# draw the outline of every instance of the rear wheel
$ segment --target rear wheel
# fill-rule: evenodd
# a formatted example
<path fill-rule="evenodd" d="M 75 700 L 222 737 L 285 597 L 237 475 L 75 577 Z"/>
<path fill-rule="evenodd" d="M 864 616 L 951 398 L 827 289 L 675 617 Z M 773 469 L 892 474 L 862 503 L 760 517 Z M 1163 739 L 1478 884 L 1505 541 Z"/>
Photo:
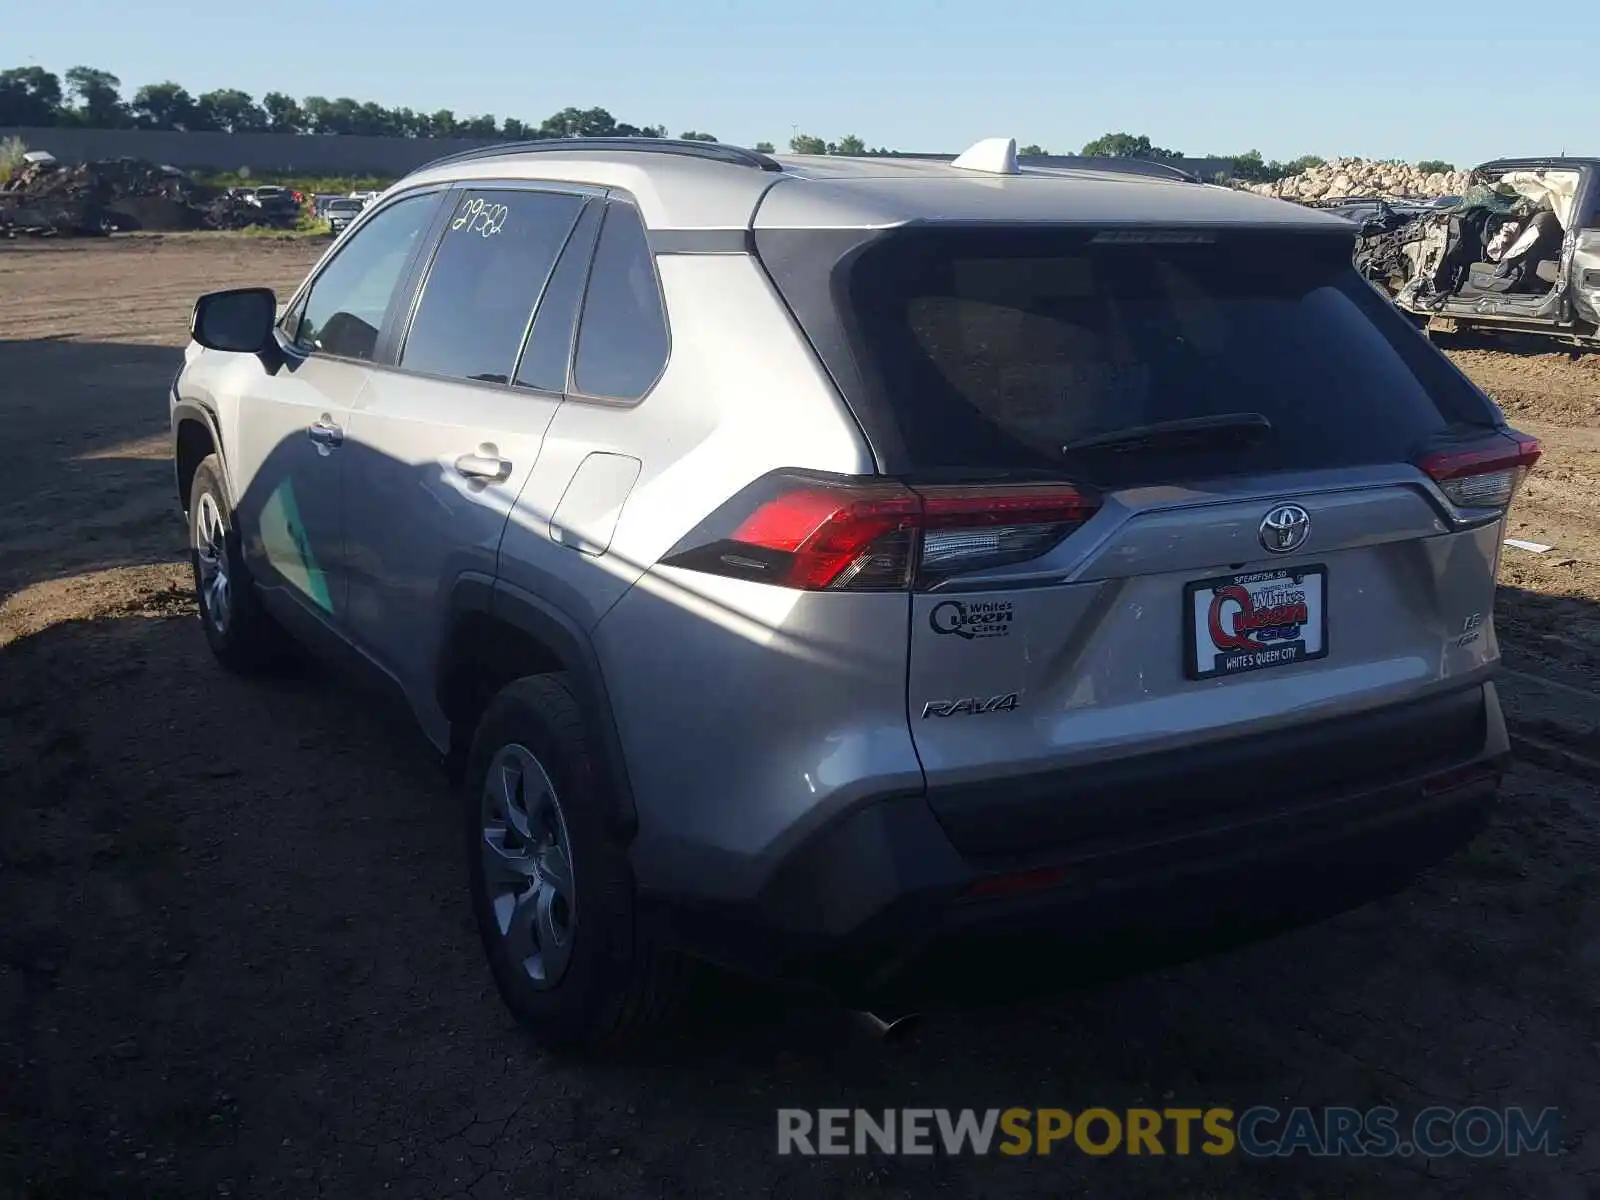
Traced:
<path fill-rule="evenodd" d="M 245 674 L 258 674 L 282 663 L 288 648 L 280 629 L 262 608 L 246 574 L 217 455 L 205 457 L 195 471 L 190 494 L 190 549 L 196 599 L 203 630 L 215 657 L 228 669 Z"/>
<path fill-rule="evenodd" d="M 552 1049 L 615 1048 L 665 1018 L 684 992 L 685 966 L 678 957 L 654 947 L 636 926 L 633 880 L 624 854 L 604 828 L 602 778 L 584 734 L 578 703 L 560 675 L 524 678 L 509 685 L 492 700 L 478 727 L 469 756 L 463 801 L 475 917 L 497 986 L 506 1005 L 539 1042 Z"/>

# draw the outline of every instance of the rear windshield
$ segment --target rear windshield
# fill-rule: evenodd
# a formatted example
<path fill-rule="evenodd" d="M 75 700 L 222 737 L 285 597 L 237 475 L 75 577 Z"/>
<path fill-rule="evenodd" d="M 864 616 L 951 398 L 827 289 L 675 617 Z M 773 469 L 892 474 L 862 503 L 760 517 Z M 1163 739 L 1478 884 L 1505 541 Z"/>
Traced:
<path fill-rule="evenodd" d="M 839 265 L 827 289 L 860 374 L 855 387 L 875 393 L 874 421 L 893 420 L 905 468 L 1059 472 L 1068 463 L 1080 477 L 1112 483 L 1225 473 L 1355 465 L 1403 460 L 1450 424 L 1493 422 L 1492 409 L 1351 270 L 1349 238 L 1257 234 L 1212 242 L 1097 242 L 1089 231 L 941 230 L 921 228 L 885 235 Z M 1123 453 L 1062 450 L 1068 443 L 1140 425 L 1235 413 L 1261 414 L 1272 431 L 1254 446 Z"/>

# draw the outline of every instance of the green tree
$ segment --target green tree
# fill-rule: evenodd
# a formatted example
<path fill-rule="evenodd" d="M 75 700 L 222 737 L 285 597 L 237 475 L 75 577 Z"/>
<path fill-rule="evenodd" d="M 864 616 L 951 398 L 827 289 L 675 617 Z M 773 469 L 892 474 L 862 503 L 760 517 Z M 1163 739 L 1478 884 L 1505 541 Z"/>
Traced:
<path fill-rule="evenodd" d="M 718 141 L 716 137 L 708 133 L 693 130 L 689 130 L 680 134 L 680 140 L 709 142 L 714 143 Z"/>
<path fill-rule="evenodd" d="M 789 145 L 792 152 L 796 154 L 824 154 L 828 152 L 828 145 L 822 138 L 807 134 L 798 134 L 791 138 Z"/>
<path fill-rule="evenodd" d="M 427 136 L 445 138 L 457 136 L 459 132 L 457 120 L 452 111 L 448 109 L 440 109 L 427 118 Z"/>
<path fill-rule="evenodd" d="M 141 127 L 157 129 L 189 129 L 195 117 L 195 102 L 187 90 L 173 81 L 143 85 L 136 92 L 131 105 L 132 112 Z"/>
<path fill-rule="evenodd" d="M 257 105 L 249 94 L 239 89 L 221 89 L 200 95 L 195 102 L 196 128 L 216 129 L 232 133 L 262 132 L 268 127 L 268 117 L 264 109 Z"/>
<path fill-rule="evenodd" d="M 775 152 L 775 145 L 769 141 L 758 141 L 753 148 L 756 152 L 770 154 Z"/>
<path fill-rule="evenodd" d="M 549 138 L 615 136 L 618 131 L 616 121 L 608 111 L 602 108 L 582 110 L 575 107 L 568 107 L 547 118 L 540 126 L 540 135 Z"/>
<path fill-rule="evenodd" d="M 1133 135 L 1119 132 L 1106 134 L 1090 142 L 1083 147 L 1082 154 L 1087 157 L 1125 157 L 1155 160 L 1170 160 L 1182 158 L 1181 151 L 1154 146 L 1146 135 Z"/>
<path fill-rule="evenodd" d="M 1265 161 L 1258 150 L 1253 149 L 1243 154 L 1214 156 L 1228 159 L 1233 164 L 1226 176 L 1237 181 L 1252 183 L 1274 182 L 1287 176 L 1300 174 L 1313 168 L 1325 165 L 1325 160 L 1316 155 L 1304 155 L 1284 163 L 1277 160 Z"/>
<path fill-rule="evenodd" d="M 61 83 L 57 76 L 36 66 L 0 70 L 0 126 L 45 126 L 57 124 L 60 114 L 63 97 Z"/>
<path fill-rule="evenodd" d="M 1252 149 L 1242 154 L 1227 156 L 1233 164 L 1231 175 L 1235 179 L 1248 183 L 1265 182 L 1269 180 L 1266 163 L 1258 150 Z"/>
<path fill-rule="evenodd" d="M 866 146 L 863 140 L 858 136 L 851 134 L 841 138 L 837 145 L 830 149 L 831 153 L 847 156 L 860 156 L 865 154 Z"/>
<path fill-rule="evenodd" d="M 1454 165 L 1443 160 L 1423 160 L 1417 163 L 1417 169 L 1424 174 L 1449 173 L 1456 170 Z"/>
<path fill-rule="evenodd" d="M 1043 147 L 1037 144 L 1029 144 L 1017 150 L 1020 157 L 1042 157 L 1048 155 L 1048 151 Z"/>
<path fill-rule="evenodd" d="M 70 68 L 64 76 L 67 91 L 81 102 L 77 111 L 78 123 L 91 128 L 122 128 L 130 122 L 130 116 L 120 94 L 121 82 L 116 76 L 106 71 L 81 65 Z"/>
<path fill-rule="evenodd" d="M 306 128 L 307 118 L 299 103 L 293 98 L 281 92 L 267 92 L 262 99 L 262 107 L 267 119 L 267 127 L 271 132 L 296 134 L 304 132 Z"/>

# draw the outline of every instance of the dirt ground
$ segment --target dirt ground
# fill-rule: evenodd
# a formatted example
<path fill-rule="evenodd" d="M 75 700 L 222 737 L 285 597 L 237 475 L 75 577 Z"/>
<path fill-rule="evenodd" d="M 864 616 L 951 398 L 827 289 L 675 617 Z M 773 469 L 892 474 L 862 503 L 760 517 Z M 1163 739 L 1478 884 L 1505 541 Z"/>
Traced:
<path fill-rule="evenodd" d="M 1553 545 L 1548 555 L 1506 549 L 1498 621 L 1509 669 L 1504 690 L 1523 752 L 1494 825 L 1470 848 L 1399 896 L 1265 943 L 1044 999 L 932 1016 L 905 1043 L 868 1043 L 835 1011 L 730 985 L 709 988 L 695 1019 L 645 1053 L 586 1067 L 543 1057 L 515 1030 L 494 996 L 471 926 L 447 788 L 403 732 L 376 722 L 354 695 L 313 674 L 261 686 L 233 680 L 212 665 L 194 618 L 166 447 L 166 396 L 195 294 L 229 284 L 292 285 L 320 251 L 319 244 L 216 236 L 0 245 L 0 1196 L 1020 1196 L 1600 1196 L 1600 819 L 1594 771 L 1600 703 L 1600 359 L 1460 349 L 1455 357 L 1548 452 L 1515 508 L 1515 535 Z M 802 1160 L 775 1155 L 775 1107 L 1385 1105 L 1410 1115 L 1429 1105 L 1560 1108 L 1564 1153 L 1515 1159 L 1248 1160 L 1238 1157 Z"/>

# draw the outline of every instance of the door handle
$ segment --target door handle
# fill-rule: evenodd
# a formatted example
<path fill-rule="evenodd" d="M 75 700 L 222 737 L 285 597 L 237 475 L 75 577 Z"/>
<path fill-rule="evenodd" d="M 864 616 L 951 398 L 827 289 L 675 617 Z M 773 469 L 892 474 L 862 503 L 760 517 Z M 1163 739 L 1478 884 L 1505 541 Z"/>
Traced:
<path fill-rule="evenodd" d="M 343 429 L 325 417 L 308 427 L 307 436 L 317 446 L 319 453 L 325 455 L 342 444 L 344 437 Z"/>
<path fill-rule="evenodd" d="M 479 447 L 477 452 L 460 455 L 454 462 L 455 470 L 461 475 L 474 481 L 504 482 L 510 475 L 513 465 L 510 461 L 500 457 L 494 446 L 486 444 Z"/>

